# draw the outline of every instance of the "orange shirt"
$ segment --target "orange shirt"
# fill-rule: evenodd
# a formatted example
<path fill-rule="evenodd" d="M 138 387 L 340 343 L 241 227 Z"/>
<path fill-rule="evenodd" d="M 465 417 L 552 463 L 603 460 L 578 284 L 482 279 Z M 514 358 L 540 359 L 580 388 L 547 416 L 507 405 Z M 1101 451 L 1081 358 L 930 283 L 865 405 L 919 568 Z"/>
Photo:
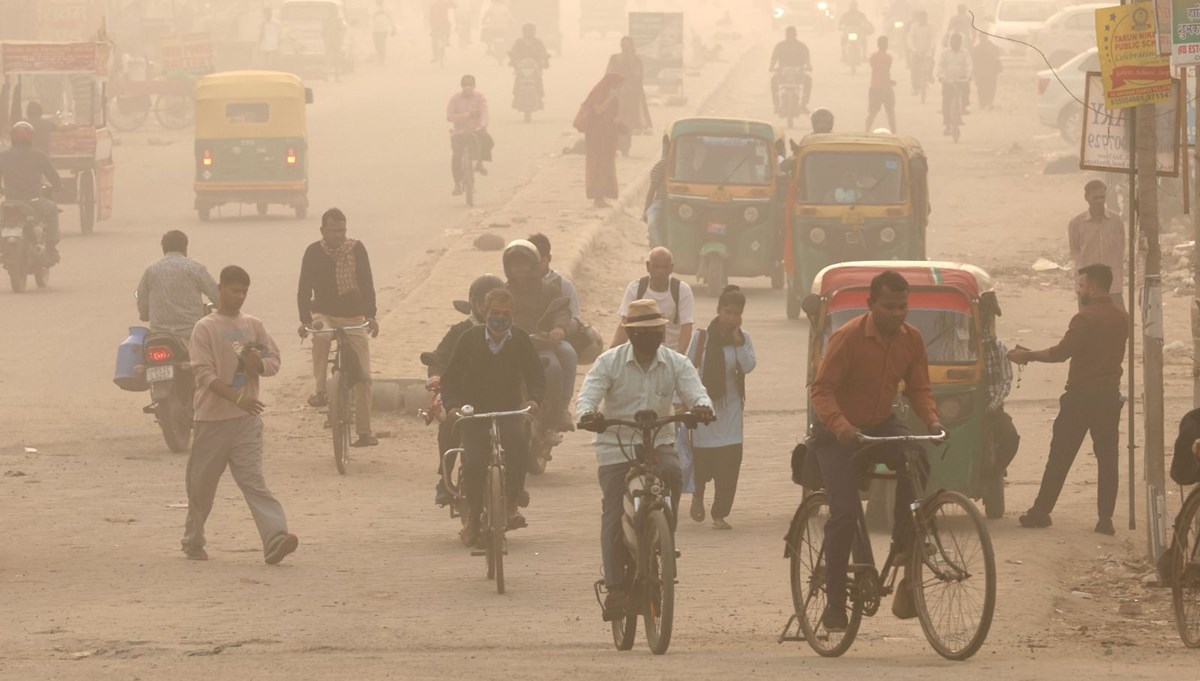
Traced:
<path fill-rule="evenodd" d="M 870 89 L 883 89 L 892 87 L 892 82 L 890 74 L 890 69 L 892 65 L 892 57 L 887 52 L 880 50 L 871 55 L 869 59 L 871 70 Z"/>
<path fill-rule="evenodd" d="M 836 435 L 852 426 L 860 428 L 875 426 L 889 418 L 901 379 L 905 382 L 905 394 L 913 410 L 927 426 L 938 420 L 935 403 L 931 394 L 925 343 L 918 329 L 906 323 L 890 339 L 880 335 L 869 312 L 847 323 L 831 335 L 826 347 L 825 354 L 811 388 L 811 402 L 819 422 Z"/>

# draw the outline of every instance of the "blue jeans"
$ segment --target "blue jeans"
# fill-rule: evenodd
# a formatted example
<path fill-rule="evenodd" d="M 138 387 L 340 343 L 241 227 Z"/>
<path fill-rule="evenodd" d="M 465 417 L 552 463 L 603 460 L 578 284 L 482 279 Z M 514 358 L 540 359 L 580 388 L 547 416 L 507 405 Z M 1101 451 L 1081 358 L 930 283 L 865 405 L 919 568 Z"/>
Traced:
<path fill-rule="evenodd" d="M 662 199 L 655 199 L 646 210 L 645 216 L 648 227 L 648 238 L 651 247 L 665 246 L 665 236 L 662 231 L 661 216 L 663 204 Z"/>

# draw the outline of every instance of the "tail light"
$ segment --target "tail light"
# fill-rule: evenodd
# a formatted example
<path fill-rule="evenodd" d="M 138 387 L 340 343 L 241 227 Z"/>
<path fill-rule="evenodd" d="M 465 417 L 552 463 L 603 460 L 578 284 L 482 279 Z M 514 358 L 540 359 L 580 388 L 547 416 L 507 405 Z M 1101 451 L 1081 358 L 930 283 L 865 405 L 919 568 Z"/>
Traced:
<path fill-rule="evenodd" d="M 286 155 L 285 159 L 287 166 L 292 167 L 297 166 L 298 158 L 294 148 L 289 147 Z"/>
<path fill-rule="evenodd" d="M 204 150 L 201 161 L 201 165 L 206 168 L 212 167 L 213 163 L 213 159 L 211 150 Z"/>
<path fill-rule="evenodd" d="M 149 346 L 146 351 L 147 358 L 152 362 L 161 363 L 170 361 L 173 357 L 173 352 L 168 346 Z"/>
<path fill-rule="evenodd" d="M 1039 96 L 1043 95 L 1047 89 L 1050 82 L 1049 78 L 1044 77 L 1040 77 L 1038 81 L 1037 91 Z"/>

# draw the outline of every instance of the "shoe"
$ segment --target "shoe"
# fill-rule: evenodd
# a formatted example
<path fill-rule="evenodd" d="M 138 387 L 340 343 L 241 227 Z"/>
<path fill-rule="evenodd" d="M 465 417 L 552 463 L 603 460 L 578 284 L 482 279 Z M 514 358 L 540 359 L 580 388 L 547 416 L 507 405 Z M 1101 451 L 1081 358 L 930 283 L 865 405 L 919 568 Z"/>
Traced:
<path fill-rule="evenodd" d="M 483 165 L 481 161 L 475 165 L 475 172 L 483 176 L 488 176 L 488 171 Z"/>
<path fill-rule="evenodd" d="M 1094 532 L 1110 536 L 1115 536 L 1116 531 L 1111 518 L 1100 518 L 1097 523 L 1094 529 Z"/>
<path fill-rule="evenodd" d="M 1048 528 L 1053 524 L 1050 515 L 1034 509 L 1030 510 L 1018 517 L 1020 525 L 1025 528 Z"/>
<path fill-rule="evenodd" d="M 516 506 L 520 508 L 525 508 L 529 506 L 530 502 L 530 496 L 528 490 L 522 490 L 516 501 Z"/>
<path fill-rule="evenodd" d="M 543 436 L 544 441 L 552 448 L 559 445 L 563 442 L 563 436 L 561 433 L 553 431 L 544 431 Z"/>
<path fill-rule="evenodd" d="M 719 530 L 731 530 L 732 526 L 727 523 L 724 519 L 714 517 L 712 525 L 714 529 Z"/>
<path fill-rule="evenodd" d="M 903 577 L 898 583 L 892 605 L 892 609 L 893 615 L 899 619 L 905 620 L 917 617 L 915 602 L 911 585 L 907 577 Z"/>
<path fill-rule="evenodd" d="M 51 247 L 47 249 L 46 253 L 48 261 L 50 266 L 57 265 L 61 260 L 60 254 L 56 248 Z"/>
<path fill-rule="evenodd" d="M 317 408 L 322 408 L 328 406 L 328 400 L 325 393 L 315 393 L 307 399 L 307 403 L 310 407 Z"/>
<path fill-rule="evenodd" d="M 559 419 L 558 430 L 560 432 L 575 432 L 575 425 L 571 416 L 569 410 L 564 409 L 561 414 Z"/>
<path fill-rule="evenodd" d="M 452 196 L 459 196 L 463 194 L 463 190 L 461 186 L 456 184 L 452 192 Z"/>
<path fill-rule="evenodd" d="M 463 545 L 467 547 L 473 547 L 478 542 L 480 535 L 479 523 L 477 519 L 468 519 L 466 523 L 460 531 L 460 539 Z"/>
<path fill-rule="evenodd" d="M 351 444 L 351 447 L 355 447 L 359 448 L 363 447 L 376 446 L 379 444 L 379 440 L 369 433 L 361 433 L 357 440 Z"/>
<path fill-rule="evenodd" d="M 509 531 L 525 528 L 528 526 L 527 519 L 519 512 L 518 507 L 514 505 L 509 508 L 506 526 L 507 525 L 506 529 Z"/>
<path fill-rule="evenodd" d="M 298 537 L 294 534 L 288 533 L 277 538 L 270 549 L 266 552 L 265 561 L 267 565 L 274 565 L 280 562 L 288 555 L 295 551 L 298 546 Z"/>
<path fill-rule="evenodd" d="M 828 605 L 822 615 L 820 623 L 828 632 L 844 632 L 848 627 L 848 620 L 844 605 Z"/>
<path fill-rule="evenodd" d="M 439 480 L 436 486 L 435 495 L 435 504 L 442 507 L 448 506 L 454 502 L 454 497 L 446 488 L 443 480 Z"/>
<path fill-rule="evenodd" d="M 696 522 L 703 522 L 706 515 L 704 505 L 703 492 L 693 493 L 690 509 L 690 517 Z"/>
<path fill-rule="evenodd" d="M 208 561 L 208 555 L 202 547 L 198 547 L 196 548 L 184 548 L 185 557 L 189 560 L 202 561 Z"/>
<path fill-rule="evenodd" d="M 608 622 L 617 621 L 625 616 L 626 604 L 627 599 L 623 587 L 616 586 L 614 587 L 609 587 L 603 606 L 603 621 Z"/>

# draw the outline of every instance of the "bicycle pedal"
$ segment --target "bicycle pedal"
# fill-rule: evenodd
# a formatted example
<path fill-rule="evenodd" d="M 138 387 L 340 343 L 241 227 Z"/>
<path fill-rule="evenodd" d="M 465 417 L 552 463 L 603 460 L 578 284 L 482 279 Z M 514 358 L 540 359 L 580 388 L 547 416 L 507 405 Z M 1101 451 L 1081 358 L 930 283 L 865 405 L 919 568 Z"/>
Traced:
<path fill-rule="evenodd" d="M 472 550 L 471 555 L 473 557 L 482 557 L 486 556 L 486 551 L 480 550 Z"/>
<path fill-rule="evenodd" d="M 676 559 L 678 559 L 682 557 L 682 555 L 681 551 L 677 550 L 674 551 Z"/>

